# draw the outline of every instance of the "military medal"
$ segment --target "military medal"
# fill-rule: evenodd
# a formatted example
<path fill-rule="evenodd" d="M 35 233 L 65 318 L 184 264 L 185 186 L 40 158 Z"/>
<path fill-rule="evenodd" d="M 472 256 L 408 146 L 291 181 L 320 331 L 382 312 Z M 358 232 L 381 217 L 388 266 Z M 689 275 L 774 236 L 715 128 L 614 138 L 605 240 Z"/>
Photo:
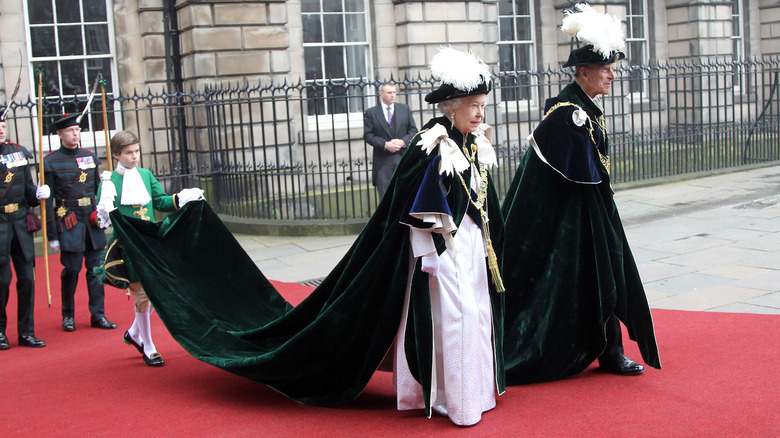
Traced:
<path fill-rule="evenodd" d="M 56 212 L 59 217 L 63 217 L 66 215 L 68 210 L 63 206 L 60 206 L 57 210 L 57 212 Z"/>
<path fill-rule="evenodd" d="M 87 176 L 87 175 L 83 170 L 79 176 L 78 181 L 81 183 L 85 183 Z"/>
<path fill-rule="evenodd" d="M 7 183 L 11 183 L 14 177 L 14 173 L 9 171 L 8 171 L 5 178 L 4 182 Z"/>

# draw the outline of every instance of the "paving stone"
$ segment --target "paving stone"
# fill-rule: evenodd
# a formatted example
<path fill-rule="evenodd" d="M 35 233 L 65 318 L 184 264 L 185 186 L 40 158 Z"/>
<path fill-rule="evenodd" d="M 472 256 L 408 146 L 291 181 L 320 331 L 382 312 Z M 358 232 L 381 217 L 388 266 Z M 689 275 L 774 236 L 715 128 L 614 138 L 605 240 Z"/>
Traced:
<path fill-rule="evenodd" d="M 698 235 L 694 235 L 681 238 L 676 240 L 665 242 L 655 246 L 651 246 L 650 249 L 666 253 L 683 254 L 719 247 L 730 245 L 734 241 L 725 240 Z"/>
<path fill-rule="evenodd" d="M 719 266 L 736 263 L 748 260 L 754 260 L 763 257 L 765 252 L 749 249 L 726 246 L 706 249 L 682 254 L 664 259 L 664 262 L 688 266 L 696 267 L 700 269 L 707 269 L 715 266 Z M 752 266 L 758 266 L 752 263 L 739 263 Z"/>
<path fill-rule="evenodd" d="M 727 305 L 737 303 L 741 301 L 763 295 L 766 292 L 752 289 L 731 287 L 723 285 L 715 285 L 710 287 L 706 287 L 694 290 L 664 299 L 655 301 L 653 305 L 659 308 L 701 311 L 708 310 Z"/>
<path fill-rule="evenodd" d="M 712 287 L 726 287 L 734 283 L 737 280 L 728 279 L 695 273 L 691 273 L 667 278 L 653 282 L 646 283 L 646 287 L 676 295 L 681 295 L 702 290 Z"/>
<path fill-rule="evenodd" d="M 745 303 L 758 306 L 767 307 L 780 310 L 780 292 L 774 292 L 767 294 L 763 295 L 746 300 L 745 299 Z"/>
<path fill-rule="evenodd" d="M 734 279 L 737 280 L 744 280 L 762 276 L 767 274 L 771 274 L 776 271 L 768 269 L 734 264 L 729 265 L 723 265 L 709 269 L 700 270 L 698 273 L 708 275 Z"/>
<path fill-rule="evenodd" d="M 348 248 L 354 243 L 356 236 L 349 235 L 351 236 L 320 236 L 310 239 L 303 239 L 297 242 L 297 245 L 309 251 L 314 251 L 333 248 L 342 247 L 346 246 Z"/>
<path fill-rule="evenodd" d="M 776 269 L 780 268 L 780 251 L 775 252 L 770 253 L 766 252 L 760 254 L 755 257 L 745 260 L 741 261 L 740 264 L 747 266 L 761 267 L 769 269 Z"/>
<path fill-rule="evenodd" d="M 645 286 L 647 287 L 654 282 L 661 280 L 678 277 L 679 276 L 692 273 L 697 271 L 697 268 L 666 263 L 661 260 L 657 260 L 655 261 L 642 263 L 638 263 L 638 268 L 642 280 Z"/>
<path fill-rule="evenodd" d="M 300 254 L 311 254 L 299 246 L 289 242 L 288 244 L 280 245 L 264 248 L 258 248 L 248 252 L 248 253 L 253 260 L 260 260 L 277 259 L 282 260 L 287 257 Z"/>
<path fill-rule="evenodd" d="M 733 313 L 742 313 L 765 314 L 777 314 L 779 309 L 750 304 L 742 302 L 734 303 L 710 309 L 707 311 Z"/>

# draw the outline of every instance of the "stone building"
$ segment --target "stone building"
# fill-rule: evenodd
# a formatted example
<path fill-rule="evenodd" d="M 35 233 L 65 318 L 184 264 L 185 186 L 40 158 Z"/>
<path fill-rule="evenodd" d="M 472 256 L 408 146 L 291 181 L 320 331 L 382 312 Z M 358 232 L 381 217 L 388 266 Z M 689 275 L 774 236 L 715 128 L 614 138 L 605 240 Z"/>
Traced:
<path fill-rule="evenodd" d="M 2 0 L 0 8 L 0 104 L 9 100 L 20 73 L 22 86 L 14 102 L 35 101 L 38 72 L 43 71 L 43 94 L 50 103 L 45 110 L 50 115 L 81 110 L 99 72 L 109 96 L 278 84 L 302 83 L 316 90 L 323 79 L 347 80 L 427 77 L 427 63 L 442 44 L 473 51 L 498 72 L 529 71 L 558 67 L 566 58 L 572 43 L 559 29 L 564 10 L 574 2 L 559 0 L 408 1 L 404 0 L 170 0 Z M 780 0 L 593 0 L 590 5 L 621 18 L 625 24 L 628 61 L 633 65 L 679 61 L 696 62 L 716 58 L 729 59 L 758 58 L 780 54 Z M 288 111 L 282 118 L 295 122 L 273 135 L 273 142 L 300 147 L 315 128 L 319 141 L 343 142 L 338 148 L 350 148 L 361 135 L 361 117 L 367 100 L 327 99 L 334 90 L 322 87 L 322 98 Z M 169 144 L 170 113 L 133 111 L 107 121 L 112 129 L 137 129 L 144 143 Z M 195 110 L 180 114 L 179 136 L 197 145 L 209 144 L 208 115 Z M 269 141 L 264 129 L 242 120 L 239 135 L 262 145 Z M 102 121 L 92 117 L 84 142 L 103 145 Z M 13 127 L 18 141 L 32 143 L 37 127 L 33 122 Z M 496 103 L 533 98 L 509 92 L 495 95 Z M 255 102 L 253 108 L 273 110 L 277 107 Z M 418 110 L 423 104 L 420 100 L 408 102 Z M 635 93 L 647 92 L 639 81 Z M 14 115 L 32 117 L 20 108 Z"/>

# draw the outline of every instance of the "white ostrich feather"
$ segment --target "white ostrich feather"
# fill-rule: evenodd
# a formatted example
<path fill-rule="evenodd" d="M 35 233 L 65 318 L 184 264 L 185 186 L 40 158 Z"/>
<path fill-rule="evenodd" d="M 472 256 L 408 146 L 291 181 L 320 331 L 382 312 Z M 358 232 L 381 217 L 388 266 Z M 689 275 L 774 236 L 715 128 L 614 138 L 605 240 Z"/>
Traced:
<path fill-rule="evenodd" d="M 561 30 L 568 35 L 594 47 L 593 51 L 598 53 L 607 59 L 612 52 L 624 49 L 625 43 L 621 20 L 608 14 L 599 13 L 586 3 L 579 3 L 574 6 L 573 10 L 565 11 L 565 16 L 562 22 Z"/>
<path fill-rule="evenodd" d="M 468 92 L 477 88 L 481 83 L 489 81 L 491 76 L 488 66 L 470 52 L 466 52 L 458 51 L 448 46 L 440 48 L 440 50 L 432 59 L 430 63 L 431 74 L 436 79 L 441 81 L 446 84 L 450 84 L 459 90 Z"/>

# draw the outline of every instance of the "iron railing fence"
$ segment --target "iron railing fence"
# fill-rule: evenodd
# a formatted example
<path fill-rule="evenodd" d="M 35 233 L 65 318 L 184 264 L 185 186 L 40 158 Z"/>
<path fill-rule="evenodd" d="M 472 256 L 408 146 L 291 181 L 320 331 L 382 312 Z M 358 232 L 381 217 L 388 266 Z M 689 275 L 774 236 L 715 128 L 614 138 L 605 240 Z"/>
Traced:
<path fill-rule="evenodd" d="M 154 172 L 169 192 L 191 186 L 203 187 L 211 204 L 221 213 L 247 218 L 277 220 L 324 219 L 365 219 L 373 212 L 378 200 L 371 182 L 372 149 L 363 140 L 362 111 L 376 104 L 380 80 L 320 80 L 270 84 L 232 84 L 179 93 L 151 92 L 107 97 L 107 121 L 111 132 L 124 128 L 137 132 L 142 141 L 143 165 Z M 611 145 L 612 181 L 619 182 L 637 181 L 780 160 L 780 101 L 777 90 L 780 59 L 774 57 L 754 60 L 671 63 L 620 67 L 610 95 L 602 98 Z M 504 195 L 528 143 L 526 139 L 541 119 L 545 100 L 555 95 L 572 80 L 570 71 L 549 70 L 497 74 L 486 121 L 494 126 L 493 142 L 497 150 L 499 166 L 492 174 L 500 196 Z M 424 102 L 424 95 L 436 87 L 435 80 L 421 76 L 390 79 L 398 88 L 398 100 L 412 107 L 418 127 L 434 116 L 434 108 Z M 30 146 L 38 155 L 36 101 L 10 103 L 9 138 Z M 58 147 L 58 137 L 49 135 L 47 126 L 62 111 L 79 111 L 86 106 L 87 96 L 44 101 L 43 151 Z M 106 157 L 100 95 L 91 102 L 93 111 L 82 125 L 84 147 L 94 148 L 100 157 Z M 347 109 L 351 112 L 325 113 L 325 109 Z"/>

